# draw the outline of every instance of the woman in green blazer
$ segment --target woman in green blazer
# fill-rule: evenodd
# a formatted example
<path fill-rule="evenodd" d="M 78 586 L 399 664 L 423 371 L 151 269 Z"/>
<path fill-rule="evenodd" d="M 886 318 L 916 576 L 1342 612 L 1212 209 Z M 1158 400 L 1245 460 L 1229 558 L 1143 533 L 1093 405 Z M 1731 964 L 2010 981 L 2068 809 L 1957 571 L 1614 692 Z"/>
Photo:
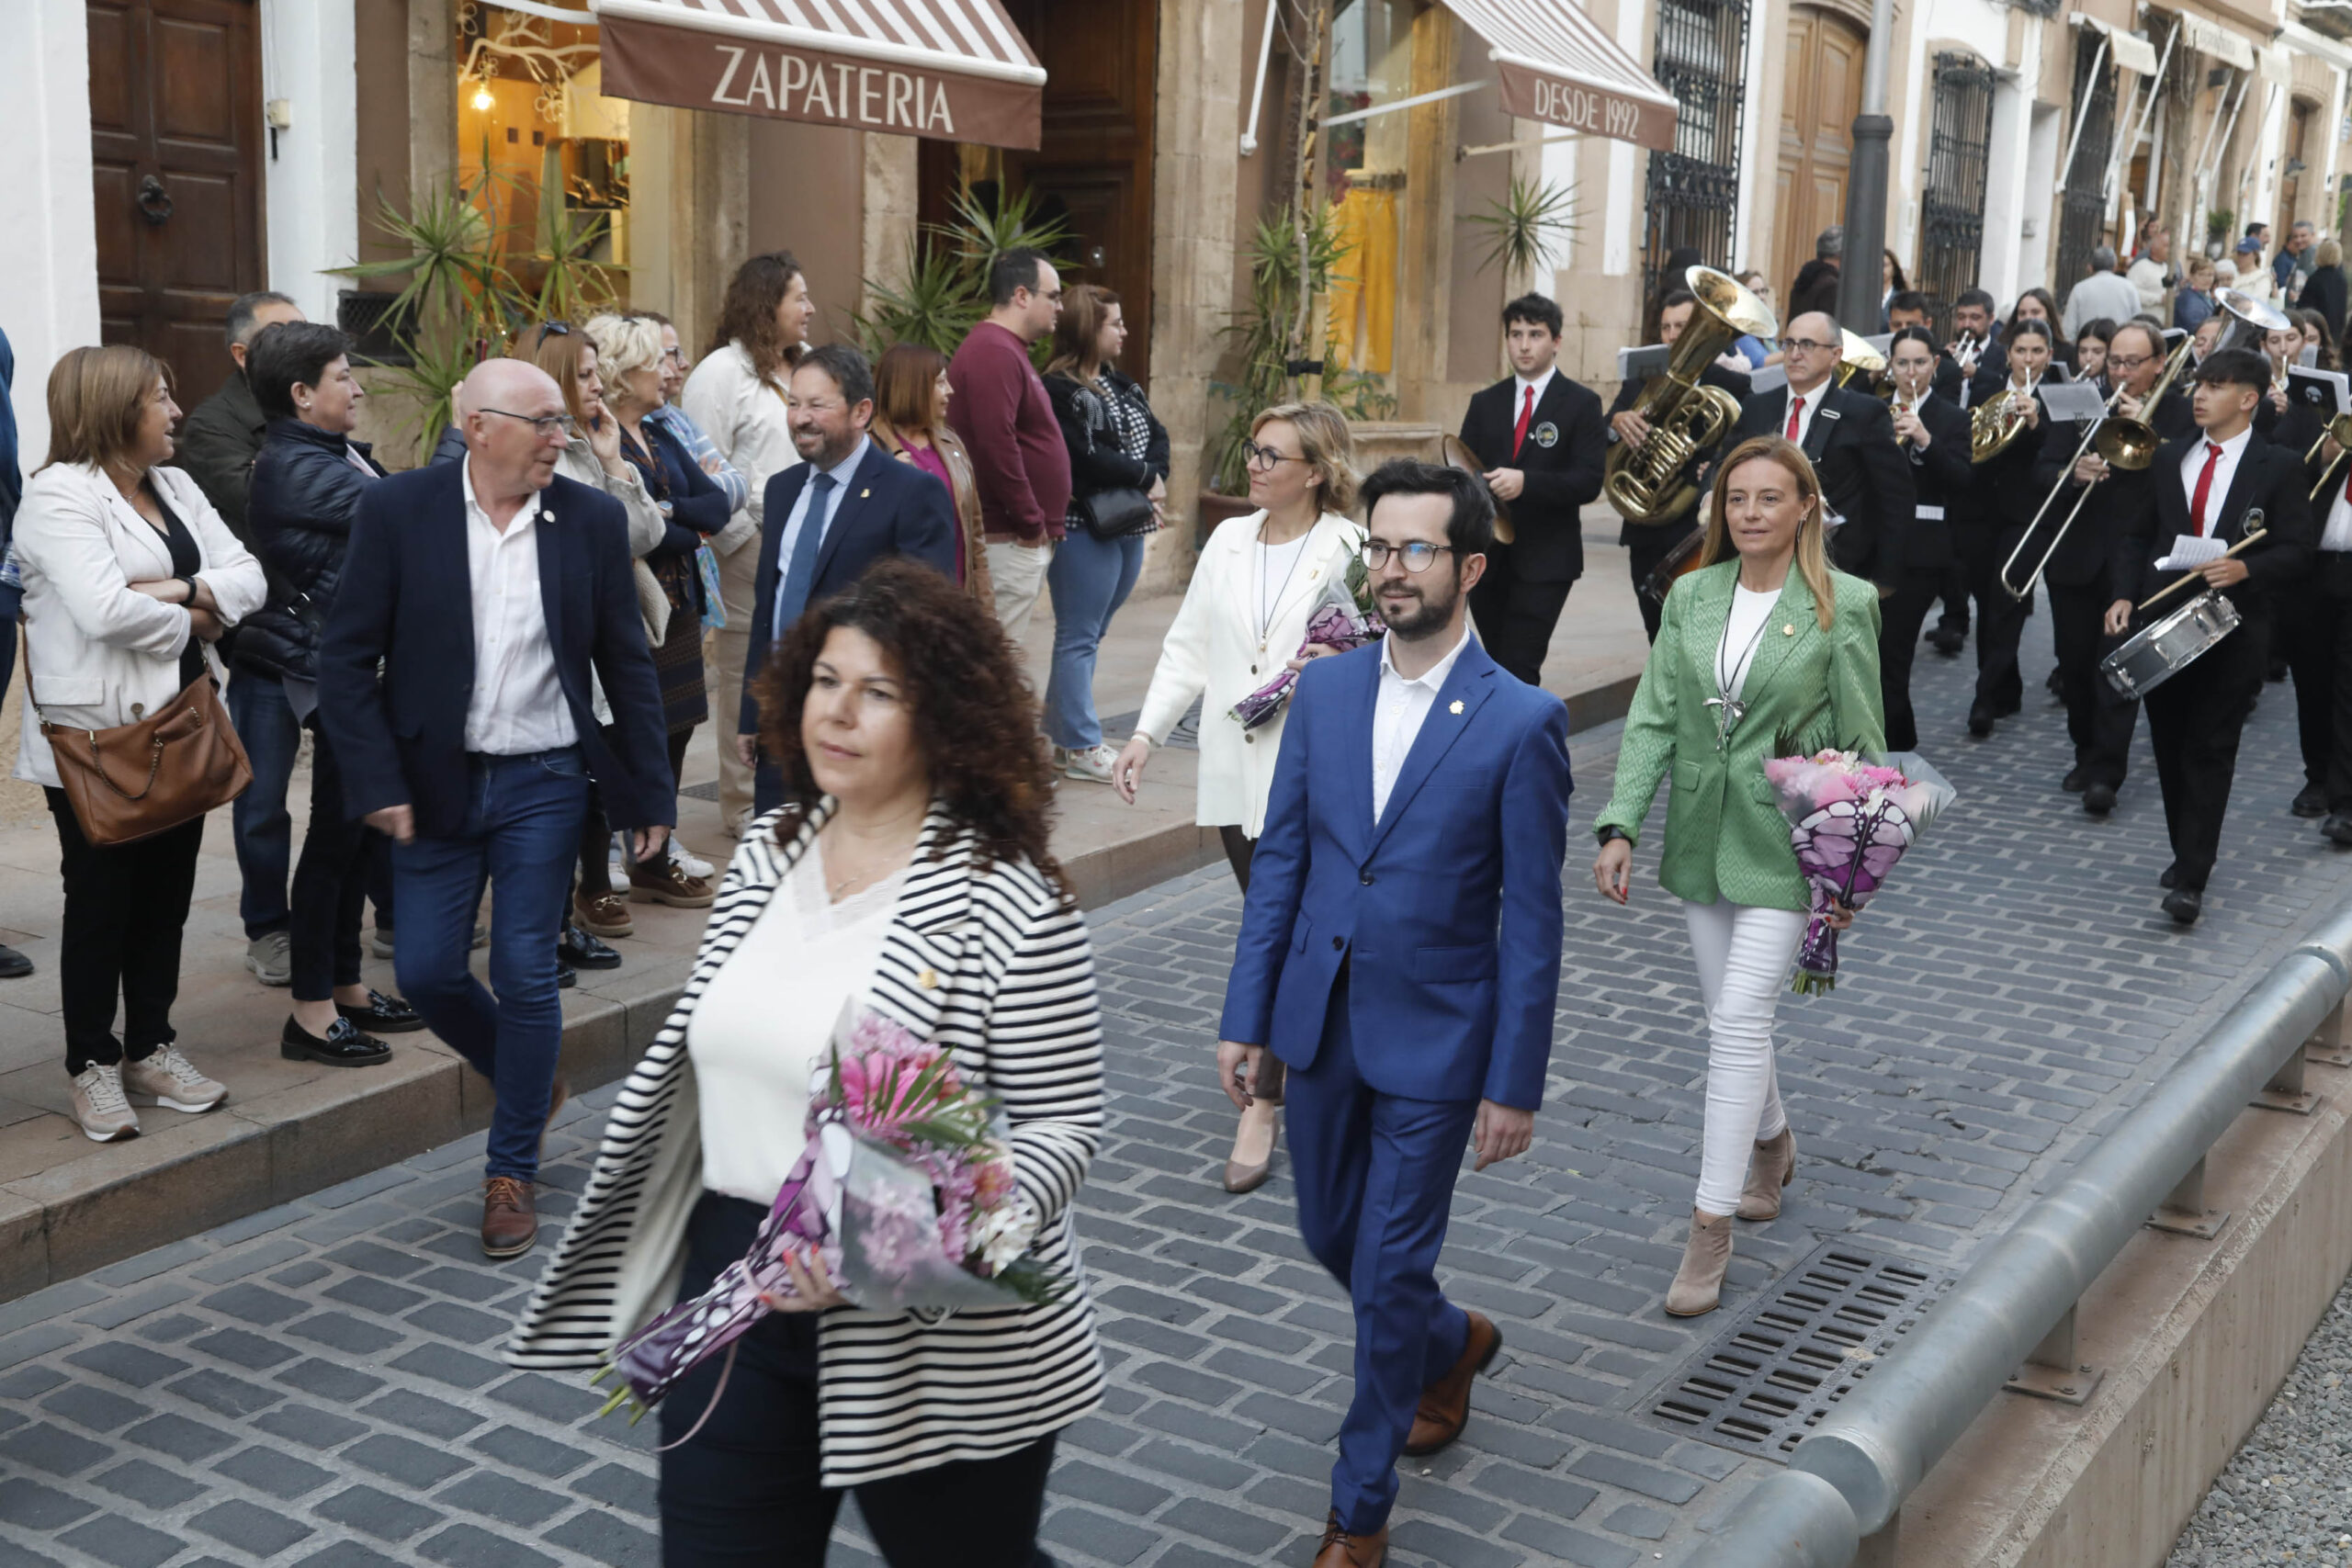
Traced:
<path fill-rule="evenodd" d="M 1674 584 L 1627 720 L 1611 801 L 1598 820 L 1597 887 L 1621 906 L 1629 898 L 1632 852 L 1660 782 L 1671 776 L 1660 883 L 1683 902 L 1709 1021 L 1710 1049 L 1702 1171 L 1684 1260 L 1665 1302 L 1668 1314 L 1695 1316 L 1716 1307 L 1732 1246 L 1730 1218 L 1773 1219 L 1793 1166 L 1793 1142 L 1776 1086 L 1771 1018 L 1807 922 L 1811 898 L 1763 762 L 1774 755 L 1830 746 L 1883 750 L 1877 592 L 1870 582 L 1832 570 L 1827 563 L 1819 481 L 1801 448 L 1768 436 L 1744 443 L 1719 467 L 1701 567 Z"/>

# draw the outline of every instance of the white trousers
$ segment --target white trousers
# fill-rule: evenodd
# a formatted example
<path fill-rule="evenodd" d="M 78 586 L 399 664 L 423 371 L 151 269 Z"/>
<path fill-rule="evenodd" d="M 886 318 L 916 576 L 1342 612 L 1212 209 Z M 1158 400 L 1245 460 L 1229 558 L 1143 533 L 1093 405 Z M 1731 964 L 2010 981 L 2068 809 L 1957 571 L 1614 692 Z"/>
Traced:
<path fill-rule="evenodd" d="M 1720 901 L 1713 905 L 1683 904 L 1710 1026 L 1702 1169 L 1694 1207 L 1711 1215 L 1731 1216 L 1738 1206 L 1756 1143 L 1775 1138 L 1788 1126 L 1777 1086 L 1771 1028 L 1776 1004 L 1789 985 L 1791 966 L 1810 917 L 1805 912 L 1748 907 Z"/>
<path fill-rule="evenodd" d="M 993 589 L 995 615 L 1018 656 L 1022 651 L 1022 643 L 1046 581 L 1046 571 L 1055 552 L 1050 543 L 1033 547 L 1008 541 L 988 541 L 984 546 Z"/>

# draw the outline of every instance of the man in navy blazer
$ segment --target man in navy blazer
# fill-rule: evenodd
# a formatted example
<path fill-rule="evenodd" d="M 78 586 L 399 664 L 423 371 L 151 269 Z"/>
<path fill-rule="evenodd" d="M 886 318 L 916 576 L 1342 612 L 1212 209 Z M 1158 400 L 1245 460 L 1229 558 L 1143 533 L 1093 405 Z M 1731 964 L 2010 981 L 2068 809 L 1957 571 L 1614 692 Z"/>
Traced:
<path fill-rule="evenodd" d="M 1387 634 L 1382 644 L 1306 663 L 1295 692 L 1252 873 L 1220 1029 L 1219 1075 L 1228 1095 L 1246 1109 L 1258 1063 L 1268 1049 L 1290 1068 L 1284 1098 L 1303 1235 L 1315 1257 L 1351 1292 L 1357 1329 L 1354 1396 L 1341 1429 L 1320 1568 L 1358 1568 L 1382 1560 L 1399 1453 L 1432 1453 L 1463 1430 L 1471 1381 L 1500 1347 L 1495 1325 L 1446 1301 L 1433 1276 L 1464 1140 L 1476 1143 L 1478 1168 L 1525 1151 L 1545 1083 L 1561 957 L 1561 878 L 1571 786 L 1564 705 L 1508 673 L 1468 633 L 1464 609 L 1492 539 L 1493 502 L 1477 477 L 1403 458 L 1385 464 L 1365 484 L 1366 558 Z"/>
<path fill-rule="evenodd" d="M 783 780 L 775 767 L 758 754 L 759 713 L 754 686 L 774 646 L 809 605 L 852 585 L 875 561 L 896 555 L 914 558 L 954 578 L 960 534 L 951 496 L 935 476 L 889 457 L 866 434 L 874 417 L 874 382 L 865 358 L 853 347 L 836 344 L 814 349 L 802 357 L 791 375 L 790 423 L 794 446 L 806 461 L 771 476 L 764 493 L 765 526 L 761 545 L 737 742 L 742 761 L 755 768 L 754 810 L 763 814 L 783 804 Z"/>
<path fill-rule="evenodd" d="M 571 425 L 557 382 L 526 361 L 494 358 L 475 368 L 459 391 L 468 457 L 379 480 L 361 499 L 317 659 L 319 714 L 343 769 L 348 811 L 391 837 L 399 925 L 396 963 L 401 988 L 434 1030 L 494 1084 L 481 1244 L 490 1257 L 514 1257 L 533 1245 L 537 1144 L 553 1109 L 561 1024 L 555 952 L 593 774 L 613 823 L 635 830 L 639 858 L 661 847 L 675 817 L 659 686 L 637 608 L 625 518 L 617 501 L 554 473 Z M 484 879 L 494 884 L 488 990 L 468 970 L 471 931 Z M 592 710 L 591 668 L 607 696 L 617 746 L 607 746 Z"/>

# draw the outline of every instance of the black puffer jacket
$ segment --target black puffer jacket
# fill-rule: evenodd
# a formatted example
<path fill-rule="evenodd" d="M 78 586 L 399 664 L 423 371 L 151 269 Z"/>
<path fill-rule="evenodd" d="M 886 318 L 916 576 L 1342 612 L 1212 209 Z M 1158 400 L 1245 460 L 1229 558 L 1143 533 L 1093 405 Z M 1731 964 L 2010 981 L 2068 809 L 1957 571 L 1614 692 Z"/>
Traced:
<path fill-rule="evenodd" d="M 350 460 L 355 452 L 381 478 L 367 446 L 293 419 L 273 418 L 254 467 L 246 514 L 254 548 L 269 579 L 270 595 L 264 608 L 241 623 L 234 654 L 239 669 L 264 676 L 314 680 L 318 629 L 333 602 L 360 495 L 374 479 Z"/>

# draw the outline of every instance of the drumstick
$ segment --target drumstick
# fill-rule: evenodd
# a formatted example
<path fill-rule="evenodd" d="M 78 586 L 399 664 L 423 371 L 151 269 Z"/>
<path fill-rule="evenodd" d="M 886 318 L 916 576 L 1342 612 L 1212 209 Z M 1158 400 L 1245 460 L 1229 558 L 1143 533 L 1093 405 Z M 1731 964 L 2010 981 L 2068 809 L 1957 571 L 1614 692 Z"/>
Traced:
<path fill-rule="evenodd" d="M 2247 513 L 2245 525 L 2245 533 L 2241 541 L 2226 549 L 2219 559 L 2229 559 L 2264 538 L 2266 535 L 2263 512 L 2256 508 Z M 2202 567 L 2188 571 L 2137 606 L 2135 613 L 2143 614 L 2153 606 L 2201 575 Z"/>

